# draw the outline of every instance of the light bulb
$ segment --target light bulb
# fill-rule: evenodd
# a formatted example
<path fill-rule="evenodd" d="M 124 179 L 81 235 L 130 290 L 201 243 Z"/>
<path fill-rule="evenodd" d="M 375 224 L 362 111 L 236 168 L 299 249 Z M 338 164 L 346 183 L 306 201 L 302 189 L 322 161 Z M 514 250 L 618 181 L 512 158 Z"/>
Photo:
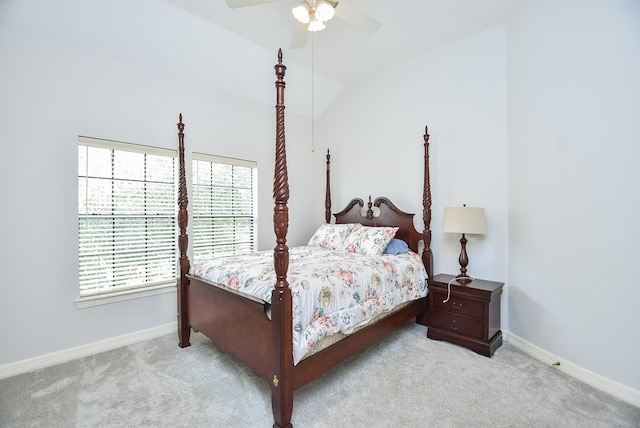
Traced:
<path fill-rule="evenodd" d="M 319 20 L 324 22 L 329 20 L 333 17 L 335 13 L 335 9 L 328 3 L 324 0 L 317 0 L 315 8 L 315 15 Z"/>
<path fill-rule="evenodd" d="M 292 9 L 292 13 L 295 18 L 300 22 L 306 24 L 310 22 L 310 13 L 311 9 L 309 3 L 303 1 Z"/>
<path fill-rule="evenodd" d="M 314 32 L 322 30 L 326 27 L 323 22 L 315 17 L 315 15 L 312 15 L 311 19 L 307 28 L 308 31 L 310 31 Z"/>

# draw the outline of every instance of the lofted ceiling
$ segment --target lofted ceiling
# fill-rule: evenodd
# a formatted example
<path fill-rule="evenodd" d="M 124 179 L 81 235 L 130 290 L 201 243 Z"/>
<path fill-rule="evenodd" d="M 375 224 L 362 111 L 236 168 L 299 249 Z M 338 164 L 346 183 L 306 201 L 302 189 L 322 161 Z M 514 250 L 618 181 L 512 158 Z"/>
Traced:
<path fill-rule="evenodd" d="M 343 89 L 373 73 L 504 22 L 529 0 L 343 0 L 343 7 L 356 7 L 383 24 L 373 35 L 366 34 L 340 19 L 338 2 L 335 17 L 326 23 L 326 29 L 308 36 L 306 45 L 299 49 L 289 49 L 295 23 L 290 9 L 301 0 L 270 0 L 270 3 L 232 9 L 225 0 L 94 0 L 0 0 L 0 24 L 18 27 L 86 49 L 169 72 L 174 75 L 266 104 L 271 105 L 273 74 L 261 72 L 272 67 L 276 50 L 282 48 L 288 69 L 287 82 L 294 88 L 315 88 L 315 99 L 312 90 L 287 91 L 287 110 L 308 117 L 319 117 Z"/>
<path fill-rule="evenodd" d="M 231 9 L 224 0 L 163 0 L 173 5 L 218 26 L 228 30 L 272 52 L 282 47 L 289 62 L 294 61 L 308 68 L 312 66 L 312 51 L 314 72 L 345 86 L 369 74 L 412 57 L 504 22 L 529 0 L 344 0 L 347 6 L 356 7 L 383 24 L 373 35 L 366 34 L 340 19 L 339 14 L 326 23 L 326 29 L 308 35 L 305 47 L 301 49 L 288 49 L 295 22 L 290 10 L 301 0 L 281 0 L 253 6 Z M 341 7 L 338 1 L 337 10 Z"/>

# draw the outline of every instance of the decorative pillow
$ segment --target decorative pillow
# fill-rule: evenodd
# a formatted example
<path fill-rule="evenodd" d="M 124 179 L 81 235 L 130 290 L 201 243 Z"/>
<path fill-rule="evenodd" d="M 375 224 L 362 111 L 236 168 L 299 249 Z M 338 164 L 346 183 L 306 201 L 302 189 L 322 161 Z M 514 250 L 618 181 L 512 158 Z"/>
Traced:
<path fill-rule="evenodd" d="M 340 250 L 344 247 L 344 243 L 346 239 L 352 232 L 362 226 L 358 223 L 336 224 L 331 224 L 323 223 L 316 231 L 308 242 L 308 246 L 317 246 L 328 249 L 334 250 Z"/>
<path fill-rule="evenodd" d="M 343 249 L 347 252 L 378 256 L 382 255 L 384 250 L 395 235 L 399 227 L 374 227 L 363 226 L 353 231 L 346 239 Z"/>
<path fill-rule="evenodd" d="M 393 237 L 385 249 L 383 254 L 387 254 L 394 255 L 403 254 L 409 251 L 409 247 L 405 241 Z"/>

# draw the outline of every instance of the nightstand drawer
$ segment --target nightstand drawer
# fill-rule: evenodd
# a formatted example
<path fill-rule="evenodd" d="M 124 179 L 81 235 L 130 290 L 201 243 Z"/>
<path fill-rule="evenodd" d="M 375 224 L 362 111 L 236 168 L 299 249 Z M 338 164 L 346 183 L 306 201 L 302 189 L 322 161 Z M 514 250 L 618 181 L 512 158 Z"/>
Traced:
<path fill-rule="evenodd" d="M 432 291 L 433 295 L 433 309 L 449 312 L 452 314 L 458 314 L 476 318 L 480 320 L 484 319 L 484 306 L 483 302 L 468 299 L 454 296 L 452 295 L 446 303 L 443 302 L 447 299 L 447 295 L 436 291 Z"/>
<path fill-rule="evenodd" d="M 454 333 L 471 337 L 482 339 L 483 337 L 484 324 L 482 320 L 477 320 L 454 314 L 447 312 L 442 312 L 434 309 L 430 318 L 430 326 Z"/>

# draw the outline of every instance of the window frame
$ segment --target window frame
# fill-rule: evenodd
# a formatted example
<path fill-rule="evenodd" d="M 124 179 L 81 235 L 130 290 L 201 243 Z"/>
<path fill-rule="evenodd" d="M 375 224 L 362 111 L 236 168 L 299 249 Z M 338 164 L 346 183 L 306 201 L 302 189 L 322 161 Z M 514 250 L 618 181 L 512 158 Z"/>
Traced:
<path fill-rule="evenodd" d="M 251 172 L 251 234 L 250 238 L 249 249 L 245 251 L 234 251 L 233 254 L 241 254 L 256 251 L 258 246 L 258 162 L 249 160 L 226 157 L 196 152 L 193 152 L 191 162 L 191 213 L 190 218 L 192 242 L 191 258 L 194 263 L 201 259 L 197 256 L 198 248 L 198 234 L 196 228 L 196 220 L 199 218 L 213 218 L 213 216 L 205 216 L 198 211 L 197 202 L 197 187 L 200 186 L 196 177 L 198 170 L 196 163 L 201 161 L 216 164 L 229 165 L 233 167 L 249 168 Z M 223 253 L 219 255 L 232 255 L 228 253 Z M 201 244 L 199 248 L 205 248 Z M 201 258 L 206 258 L 211 256 L 205 256 Z"/>
<path fill-rule="evenodd" d="M 80 175 L 80 153 L 81 147 L 104 149 L 167 157 L 171 159 L 173 169 L 171 207 L 171 215 L 145 215 L 137 218 L 155 219 L 168 217 L 173 224 L 170 232 L 173 267 L 171 273 L 173 277 L 155 281 L 143 282 L 138 284 L 95 289 L 87 291 L 81 290 L 81 258 L 83 254 L 80 247 L 81 243 L 81 220 L 92 217 L 86 211 L 83 213 L 80 206 L 81 200 L 77 202 L 78 222 L 78 242 L 79 296 L 74 303 L 79 308 L 88 307 L 142 297 L 175 292 L 179 267 L 179 256 L 177 247 L 178 225 L 178 214 L 177 199 L 178 179 L 177 150 L 89 137 L 79 135 L 77 144 L 78 150 L 78 179 L 77 183 L 78 198 L 81 199 L 81 180 L 89 181 L 88 168 L 88 161 L 85 161 L 85 168 L 84 175 Z M 116 214 L 109 215 L 102 214 L 93 218 L 116 218 Z M 109 180 L 115 181 L 113 164 L 110 164 L 111 176 Z M 153 182 L 146 175 L 142 182 Z M 122 218 L 132 218 L 136 215 L 122 215 Z M 147 207 L 149 200 L 145 198 L 143 206 Z M 168 240 L 169 236 L 165 229 L 163 236 Z M 111 194 L 111 201 L 118 198 L 115 194 Z M 126 179 L 122 182 L 131 182 L 131 179 Z M 85 188 L 86 195 L 89 190 Z"/>

